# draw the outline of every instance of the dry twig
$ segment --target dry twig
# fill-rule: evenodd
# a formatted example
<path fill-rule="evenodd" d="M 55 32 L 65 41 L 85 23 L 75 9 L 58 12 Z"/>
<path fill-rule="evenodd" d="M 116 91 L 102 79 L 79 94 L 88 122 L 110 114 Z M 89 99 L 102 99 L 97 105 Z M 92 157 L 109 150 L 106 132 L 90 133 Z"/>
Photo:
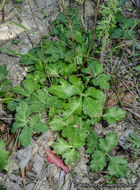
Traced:
<path fill-rule="evenodd" d="M 87 58 L 90 53 L 95 39 L 95 33 L 97 20 L 98 12 L 99 8 L 100 0 L 97 0 L 97 4 L 96 8 L 94 21 L 93 34 L 92 41 L 87 54 L 86 56 Z"/>

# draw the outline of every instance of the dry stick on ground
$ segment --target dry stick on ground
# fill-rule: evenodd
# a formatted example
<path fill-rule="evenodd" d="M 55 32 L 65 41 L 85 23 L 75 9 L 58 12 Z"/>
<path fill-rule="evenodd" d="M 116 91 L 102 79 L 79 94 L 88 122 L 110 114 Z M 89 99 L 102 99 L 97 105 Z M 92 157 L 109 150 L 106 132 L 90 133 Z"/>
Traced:
<path fill-rule="evenodd" d="M 65 8 L 61 0 L 58 0 L 61 6 L 66 17 L 68 21 L 71 32 L 73 45 L 73 50 L 76 64 L 77 67 L 77 62 L 76 53 L 76 49 L 75 44 L 74 35 L 71 22 L 69 18 Z"/>
<path fill-rule="evenodd" d="M 43 67 L 46 75 L 51 85 L 51 81 L 47 74 L 45 63 L 45 59 L 44 54 L 43 47 L 42 43 L 43 45 L 42 41 L 42 37 L 40 29 L 37 22 L 34 14 L 30 3 L 30 0 L 27 0 L 31 13 L 34 20 L 35 24 L 37 27 L 40 39 L 41 53 L 43 60 Z"/>
<path fill-rule="evenodd" d="M 95 38 L 95 33 L 97 20 L 98 12 L 99 8 L 100 0 L 98 0 L 97 3 L 95 14 L 94 22 L 93 33 L 92 41 L 87 53 L 86 57 L 88 57 L 91 51 Z"/>

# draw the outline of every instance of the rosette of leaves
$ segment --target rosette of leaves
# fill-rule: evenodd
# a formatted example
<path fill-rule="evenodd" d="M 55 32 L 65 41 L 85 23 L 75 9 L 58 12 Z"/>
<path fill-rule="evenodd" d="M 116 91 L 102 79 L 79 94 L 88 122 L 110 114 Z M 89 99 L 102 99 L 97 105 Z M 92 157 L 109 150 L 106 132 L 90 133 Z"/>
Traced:
<path fill-rule="evenodd" d="M 127 161 L 120 157 L 115 157 L 110 155 L 109 152 L 116 147 L 118 143 L 118 139 L 116 133 L 110 133 L 107 135 L 106 135 L 105 139 L 97 136 L 96 132 L 94 131 L 92 134 L 87 137 L 87 147 L 88 147 L 86 151 L 87 154 L 91 154 L 92 159 L 90 163 L 90 169 L 93 171 L 102 171 L 106 166 L 108 170 L 108 172 L 111 176 L 120 177 L 125 177 L 127 172 Z M 109 166 L 108 163 L 108 159 L 109 161 Z"/>
<path fill-rule="evenodd" d="M 74 31 L 77 65 L 75 63 L 75 58 L 73 52 L 73 45 L 69 25 L 64 14 L 60 14 L 55 23 L 51 35 L 56 37 L 60 40 L 48 40 L 44 37 L 42 45 L 44 51 L 45 65 L 43 65 L 43 60 L 40 46 L 37 47 L 30 50 L 28 54 L 23 56 L 20 60 L 22 65 L 27 65 L 29 68 L 27 78 L 22 82 L 22 86 L 15 87 L 11 90 L 21 98 L 18 103 L 12 102 L 10 107 L 17 111 L 16 112 L 15 122 L 12 127 L 12 132 L 16 132 L 18 128 L 21 130 L 20 137 L 20 141 L 23 146 L 26 146 L 30 143 L 33 133 L 38 133 L 47 130 L 47 128 L 43 122 L 40 114 L 49 109 L 49 120 L 48 120 L 50 127 L 53 131 L 58 131 L 61 136 L 53 145 L 53 149 L 64 158 L 67 165 L 76 160 L 78 156 L 78 149 L 85 145 L 86 136 L 90 133 L 90 126 L 96 123 L 103 118 L 109 123 L 113 123 L 124 118 L 125 114 L 122 110 L 121 115 L 118 108 L 109 108 L 104 112 L 104 106 L 106 99 L 106 95 L 100 90 L 109 88 L 109 84 L 110 76 L 103 73 L 104 70 L 102 66 L 97 62 L 87 60 L 87 68 L 83 69 L 81 75 L 81 66 L 83 62 L 84 55 L 86 54 L 91 38 L 81 27 L 75 19 L 71 20 Z M 50 78 L 52 85 L 48 88 L 45 87 L 46 82 L 46 74 L 43 68 L 45 67 L 47 74 Z M 77 73 L 80 77 L 76 77 Z M 101 88 L 97 90 L 95 87 Z"/>
<path fill-rule="evenodd" d="M 61 138 L 59 142 L 54 143 L 53 147 L 55 148 L 57 153 L 63 155 L 61 156 L 65 159 L 65 163 L 69 165 L 72 162 L 76 159 L 78 155 L 77 150 L 79 148 L 85 144 L 85 140 L 86 134 L 90 132 L 90 125 L 98 122 L 102 118 L 106 120 L 109 124 L 120 120 L 125 117 L 125 112 L 122 111 L 116 108 L 111 108 L 107 109 L 105 113 L 103 114 L 104 105 L 106 100 L 105 94 L 100 90 L 93 87 L 85 88 L 80 78 L 73 75 L 70 75 L 68 81 L 63 79 L 59 80 L 60 84 L 56 85 L 52 85 L 49 89 L 49 92 L 54 95 L 59 99 L 63 99 L 63 103 L 61 106 L 62 111 L 60 115 L 56 115 L 53 120 L 49 123 L 52 130 L 55 131 L 60 131 L 62 136 L 65 140 Z M 61 147 L 59 147 L 60 143 L 61 145 L 67 144 L 67 149 L 63 152 L 61 152 Z M 84 136 L 80 140 L 80 134 L 83 134 L 82 129 L 84 132 Z M 75 139 L 74 138 L 78 139 L 77 141 L 80 145 L 74 143 Z M 76 133 L 77 128 L 79 128 L 79 134 Z M 68 156 L 68 154 L 71 150 L 71 157 Z M 79 122 L 81 122 L 81 128 L 80 126 Z M 83 125 L 86 127 L 83 129 Z"/>

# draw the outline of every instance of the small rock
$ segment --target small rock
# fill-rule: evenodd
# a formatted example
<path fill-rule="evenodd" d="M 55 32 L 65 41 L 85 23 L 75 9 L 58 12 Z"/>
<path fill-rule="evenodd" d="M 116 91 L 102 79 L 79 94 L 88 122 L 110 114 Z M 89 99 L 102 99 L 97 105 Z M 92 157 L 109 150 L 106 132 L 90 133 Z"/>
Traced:
<path fill-rule="evenodd" d="M 10 29 L 6 26 L 5 26 L 1 28 L 0 27 L 0 31 L 8 31 Z"/>
<path fill-rule="evenodd" d="M 60 172 L 59 181 L 59 185 L 58 189 L 60 189 L 64 183 L 64 179 L 65 175 L 64 171 L 62 171 Z"/>
<path fill-rule="evenodd" d="M 46 183 L 40 186 L 39 190 L 52 190 L 49 186 L 48 182 L 46 182 Z M 28 188 L 28 190 L 29 190 L 29 189 Z"/>
<path fill-rule="evenodd" d="M 25 168 L 29 161 L 32 157 L 32 153 L 34 141 L 32 140 L 31 144 L 27 147 L 22 149 L 17 152 L 17 157 L 19 161 L 19 165 L 21 170 L 23 170 Z"/>
<path fill-rule="evenodd" d="M 72 183 L 71 186 L 70 190 L 77 190 L 74 185 L 74 183 Z"/>
<path fill-rule="evenodd" d="M 126 145 L 128 141 L 127 140 L 128 136 L 129 138 L 131 134 L 135 132 L 134 131 L 133 129 L 127 129 L 119 139 L 118 142 L 120 146 L 124 149 L 126 148 Z"/>
<path fill-rule="evenodd" d="M 22 188 L 18 183 L 17 184 L 15 180 L 15 182 L 11 181 L 8 177 L 6 184 L 5 185 L 7 190 L 22 190 Z"/>
<path fill-rule="evenodd" d="M 84 184 L 88 183 L 89 185 L 90 181 L 88 178 L 89 177 L 85 177 L 82 179 L 82 183 L 86 183 Z"/>
<path fill-rule="evenodd" d="M 33 159 L 32 161 L 34 162 L 33 167 L 34 169 L 37 173 L 38 175 L 40 173 L 43 167 L 44 161 L 44 157 L 43 159 L 40 155 L 36 154 Z"/>
<path fill-rule="evenodd" d="M 27 171 L 26 174 L 27 177 L 30 178 L 34 179 L 36 176 L 34 173 Z"/>
<path fill-rule="evenodd" d="M 21 177 L 16 175 L 12 173 L 9 175 L 9 179 L 14 182 L 16 182 L 16 184 L 21 185 L 22 185 L 22 178 Z"/>
<path fill-rule="evenodd" d="M 136 0 L 136 3 L 139 8 L 140 6 L 140 0 Z"/>
<path fill-rule="evenodd" d="M 10 164 L 11 164 L 10 169 L 9 174 L 13 172 L 14 171 L 15 172 L 19 170 L 19 167 L 17 159 L 13 158 Z M 8 171 L 9 169 L 9 164 L 5 167 L 6 171 Z"/>
<path fill-rule="evenodd" d="M 22 47 L 21 52 L 23 55 L 28 53 L 29 49 L 24 47 Z"/>
<path fill-rule="evenodd" d="M 24 190 L 32 190 L 35 184 L 31 183 L 30 183 L 24 187 Z"/>
<path fill-rule="evenodd" d="M 100 123 L 96 123 L 94 127 L 94 129 L 99 136 L 103 130 L 102 129 L 102 125 Z"/>

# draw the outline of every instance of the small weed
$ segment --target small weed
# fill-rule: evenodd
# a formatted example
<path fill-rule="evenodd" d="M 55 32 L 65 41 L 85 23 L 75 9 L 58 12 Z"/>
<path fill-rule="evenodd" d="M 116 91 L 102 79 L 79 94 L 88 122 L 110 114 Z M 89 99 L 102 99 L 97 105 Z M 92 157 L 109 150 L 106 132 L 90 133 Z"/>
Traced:
<path fill-rule="evenodd" d="M 135 54 L 135 34 L 136 34 L 134 29 L 140 22 L 140 21 L 135 22 L 133 18 L 126 18 L 122 13 L 118 12 L 116 16 L 116 27 L 115 27 L 110 30 L 111 36 L 112 38 L 121 39 L 125 39 L 132 40 L 133 44 L 133 54 Z"/>
<path fill-rule="evenodd" d="M 14 45 L 17 45 L 19 43 L 19 39 L 15 38 L 10 42 Z"/>
<path fill-rule="evenodd" d="M 3 100 L 4 102 L 4 99 L 7 100 L 8 100 L 8 97 L 10 97 L 10 92 L 9 94 L 10 89 L 9 84 L 10 86 L 10 80 L 7 79 L 8 71 L 7 70 L 7 66 L 6 65 L 2 65 L 1 67 L 0 65 L 0 98 L 4 98 Z"/>
<path fill-rule="evenodd" d="M 126 18 L 122 13 L 118 12 L 116 16 L 116 27 L 109 32 L 111 32 L 111 36 L 112 38 L 123 39 L 132 39 L 132 36 L 136 35 L 135 34 L 134 27 L 136 27 L 136 25 L 133 18 Z"/>
<path fill-rule="evenodd" d="M 121 8 L 118 7 L 118 0 L 105 0 L 104 4 L 102 4 L 100 9 L 99 10 L 100 13 L 102 17 L 101 21 L 98 23 L 96 33 L 97 38 L 100 40 L 102 39 L 102 45 L 100 55 L 100 63 L 102 63 L 103 64 L 105 60 L 104 60 L 105 55 L 107 56 L 106 50 L 110 48 L 109 47 L 111 43 L 110 32 L 110 30 L 114 29 L 116 25 L 116 13 L 117 15 L 118 11 L 121 11 Z"/>
<path fill-rule="evenodd" d="M 6 166 L 8 162 L 8 157 L 9 153 L 10 152 L 6 151 L 5 146 L 6 146 L 3 140 L 1 138 L 0 140 L 0 171 L 2 171 L 5 166 Z"/>
<path fill-rule="evenodd" d="M 109 133 L 105 138 L 99 138 L 96 133 L 95 130 L 92 134 L 87 137 L 87 146 L 88 148 L 85 153 L 92 154 L 92 160 L 90 163 L 90 169 L 93 171 L 100 171 L 104 169 L 107 165 L 107 160 L 109 160 L 108 171 L 109 175 L 112 176 L 118 177 L 122 177 L 126 176 L 127 168 L 127 161 L 126 161 L 122 158 L 114 157 L 109 154 L 109 152 L 116 147 L 118 143 L 118 139 L 116 133 Z"/>
<path fill-rule="evenodd" d="M 109 184 L 117 184 L 117 178 L 113 176 L 109 175 L 104 176 L 105 179 L 107 179 Z"/>
<path fill-rule="evenodd" d="M 139 75 L 140 71 L 140 65 L 137 65 L 135 68 L 135 69 L 138 73 Z"/>
<path fill-rule="evenodd" d="M 134 132 L 134 133 L 130 135 L 132 136 L 127 138 L 129 145 L 127 145 L 126 149 L 130 149 L 133 150 L 134 154 L 134 159 L 136 159 L 139 154 L 140 150 L 140 137 L 138 133 L 136 132 Z"/>

